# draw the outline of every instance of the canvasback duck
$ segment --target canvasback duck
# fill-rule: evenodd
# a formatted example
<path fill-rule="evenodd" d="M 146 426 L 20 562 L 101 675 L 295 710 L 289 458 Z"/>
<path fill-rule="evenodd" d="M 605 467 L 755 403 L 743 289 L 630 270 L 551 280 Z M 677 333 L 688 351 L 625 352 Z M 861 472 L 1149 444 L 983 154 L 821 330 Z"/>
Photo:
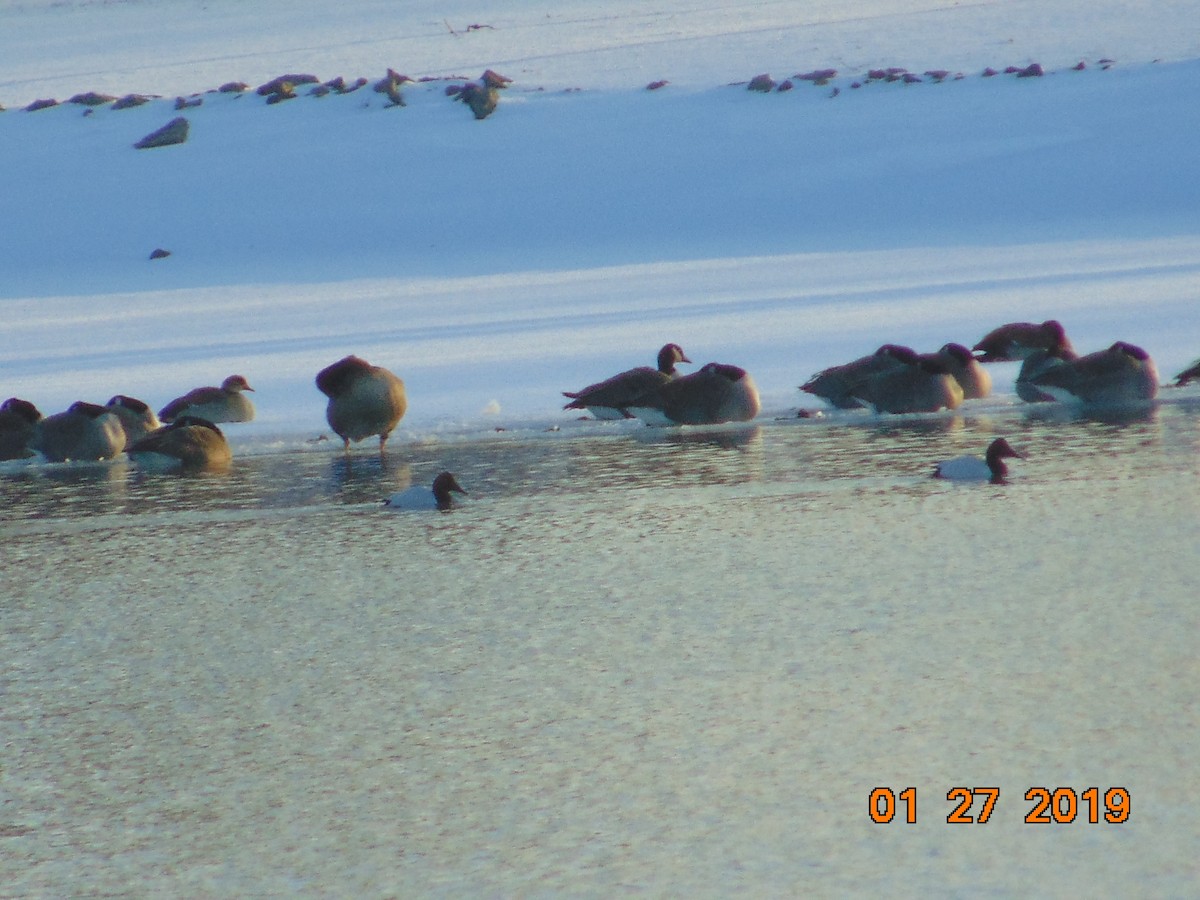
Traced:
<path fill-rule="evenodd" d="M 382 452 L 390 434 L 406 412 L 407 404 L 404 382 L 386 368 L 373 365 L 355 355 L 349 355 L 320 371 L 315 378 L 317 388 L 329 398 L 325 416 L 332 430 L 343 439 L 345 449 L 349 449 L 351 441 L 357 442 L 369 436 L 378 435 Z"/>
<path fill-rule="evenodd" d="M 562 392 L 564 396 L 572 399 L 563 409 L 585 409 L 597 419 L 610 419 L 633 418 L 628 408 L 647 394 L 676 377 L 676 363 L 691 363 L 680 346 L 669 342 L 660 349 L 657 360 L 657 368 L 643 366 L 630 369 L 574 392 Z"/>
<path fill-rule="evenodd" d="M 1146 350 L 1123 341 L 1117 341 L 1107 349 L 1056 364 L 1037 373 L 1028 380 L 1030 384 L 1057 400 L 1092 405 L 1125 405 L 1146 403 L 1154 399 L 1158 391 L 1158 371 Z"/>
<path fill-rule="evenodd" d="M 151 408 L 141 400 L 124 395 L 116 395 L 107 402 L 106 408 L 119 418 L 126 435 L 126 449 L 150 433 L 161 427 L 162 424 Z"/>
<path fill-rule="evenodd" d="M 1200 360 L 1198 360 L 1189 367 L 1176 376 L 1176 386 L 1182 386 L 1186 384 L 1191 380 L 1196 379 L 1200 380 Z"/>
<path fill-rule="evenodd" d="M 1074 352 L 1062 326 L 1057 320 L 1048 320 L 1039 324 L 1024 322 L 1006 324 L 991 331 L 972 348 L 978 355 L 979 362 L 986 363 L 1024 360 L 1035 351 L 1045 350 L 1059 356 L 1064 351 Z"/>
<path fill-rule="evenodd" d="M 1003 460 L 1007 458 L 1026 458 L 1018 452 L 1003 438 L 997 438 L 988 446 L 984 460 L 974 456 L 962 456 L 941 462 L 935 465 L 932 477 L 944 479 L 962 481 L 984 481 L 996 484 L 1005 483 L 1007 468 Z"/>
<path fill-rule="evenodd" d="M 432 489 L 415 486 L 393 494 L 383 502 L 389 508 L 403 511 L 418 510 L 432 510 L 447 511 L 456 505 L 451 493 L 468 494 L 465 490 L 461 487 L 452 473 L 445 471 L 434 478 Z"/>
<path fill-rule="evenodd" d="M 143 467 L 159 470 L 180 469 L 190 471 L 223 468 L 231 464 L 232 456 L 226 437 L 215 423 L 193 416 L 178 416 L 173 422 L 154 431 L 135 442 L 127 451 L 131 459 Z"/>
<path fill-rule="evenodd" d="M 115 458 L 125 447 L 125 433 L 119 418 L 104 406 L 77 400 L 65 411 L 42 419 L 37 425 L 30 446 L 52 461 L 93 461 Z"/>
<path fill-rule="evenodd" d="M 962 389 L 964 400 L 985 398 L 991 394 L 992 379 L 988 372 L 963 344 L 947 343 L 933 354 L 921 354 L 923 358 L 933 359 L 941 363 L 949 373 L 959 384 Z"/>
<path fill-rule="evenodd" d="M 944 364 L 938 359 L 920 357 L 913 353 L 911 360 L 897 354 L 896 359 L 904 359 L 903 364 L 876 374 L 855 390 L 854 396 L 866 403 L 879 413 L 900 414 L 937 411 L 944 408 L 954 410 L 963 402 L 963 389 Z"/>
<path fill-rule="evenodd" d="M 162 422 L 169 423 L 179 416 L 189 415 L 214 423 L 226 423 L 247 422 L 253 420 L 255 413 L 253 403 L 243 393 L 254 390 L 242 375 L 231 375 L 225 379 L 219 387 L 199 387 L 173 400 L 160 410 L 158 414 Z"/>
<path fill-rule="evenodd" d="M 40 411 L 31 402 L 13 397 L 4 401 L 0 408 L 0 460 L 26 459 L 34 454 L 29 445 L 34 436 L 37 424 L 42 418 Z"/>
<path fill-rule="evenodd" d="M 702 425 L 751 420 L 760 412 L 761 406 L 759 392 L 752 378 L 746 370 L 734 365 L 709 362 L 696 372 L 664 383 L 629 410 L 650 425 Z"/>
<path fill-rule="evenodd" d="M 915 351 L 905 346 L 893 344 L 884 344 L 871 354 L 846 363 L 821 370 L 800 386 L 800 390 L 821 398 L 837 409 L 856 409 L 867 405 L 853 395 L 872 376 L 898 367 L 905 361 L 915 357 Z"/>

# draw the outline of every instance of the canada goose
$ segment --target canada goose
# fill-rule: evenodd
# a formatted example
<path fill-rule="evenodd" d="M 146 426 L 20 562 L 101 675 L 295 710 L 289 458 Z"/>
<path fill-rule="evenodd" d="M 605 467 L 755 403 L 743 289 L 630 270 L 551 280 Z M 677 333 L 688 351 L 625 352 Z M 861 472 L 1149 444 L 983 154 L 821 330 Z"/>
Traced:
<path fill-rule="evenodd" d="M 1123 341 L 1117 341 L 1109 348 L 1052 366 L 1034 375 L 1029 381 L 1033 386 L 1059 400 L 1090 405 L 1122 405 L 1143 403 L 1155 399 L 1158 389 L 1158 374 L 1156 366 L 1144 349 Z"/>
<path fill-rule="evenodd" d="M 190 471 L 225 467 L 230 464 L 232 457 L 227 439 L 217 425 L 207 420 L 190 415 L 177 417 L 173 422 L 154 431 L 135 442 L 128 450 L 129 456 L 138 464 L 151 468 L 179 468 Z"/>
<path fill-rule="evenodd" d="M 884 344 L 872 354 L 864 356 L 847 363 L 827 368 L 815 374 L 804 384 L 800 386 L 800 390 L 822 398 L 835 407 L 841 409 L 862 408 L 865 404 L 854 396 L 854 392 L 875 374 L 895 368 L 902 364 L 901 360 L 915 357 L 915 352 L 908 347 L 892 344 Z"/>
<path fill-rule="evenodd" d="M 1055 320 L 1048 320 L 1040 324 L 1021 322 L 1003 325 L 986 334 L 972 349 L 981 355 L 976 358 L 982 363 L 1023 360 L 1037 350 L 1046 350 L 1058 355 L 1063 351 L 1074 352 L 1061 324 Z"/>
<path fill-rule="evenodd" d="M 119 418 L 126 435 L 126 449 L 148 434 L 161 427 L 161 423 L 151 408 L 141 400 L 123 395 L 116 395 L 107 402 L 106 408 Z"/>
<path fill-rule="evenodd" d="M 382 451 L 388 437 L 405 413 L 407 404 L 404 382 L 387 369 L 373 365 L 355 355 L 349 355 L 320 371 L 315 378 L 317 388 L 329 398 L 326 415 L 329 426 L 342 438 L 347 451 L 351 441 L 357 442 L 371 435 L 378 435 Z"/>
<path fill-rule="evenodd" d="M 935 353 L 922 355 L 923 357 L 934 359 L 943 364 L 948 372 L 952 375 L 962 388 L 964 400 L 986 398 L 991 392 L 992 379 L 987 371 L 965 346 L 955 343 L 946 343 Z"/>
<path fill-rule="evenodd" d="M 119 418 L 104 406 L 77 400 L 65 411 L 42 419 L 36 427 L 31 447 L 42 452 L 45 457 L 52 461 L 110 459 L 119 454 L 125 447 L 125 433 Z"/>
<path fill-rule="evenodd" d="M 460 485 L 452 473 L 445 471 L 434 478 L 432 489 L 415 486 L 393 494 L 383 502 L 389 508 L 400 510 L 435 510 L 445 511 L 451 509 L 455 504 L 452 493 L 468 494 Z"/>
<path fill-rule="evenodd" d="M 933 477 L 944 479 L 964 481 L 986 481 L 997 484 L 1004 483 L 1008 471 L 1003 459 L 1008 458 L 1025 458 L 1022 454 L 1013 449 L 1005 438 L 997 438 L 988 446 L 984 460 L 974 456 L 961 456 L 935 464 Z"/>
<path fill-rule="evenodd" d="M 14 397 L 6 400 L 0 406 L 0 460 L 24 459 L 34 455 L 29 445 L 35 433 L 37 424 L 42 418 L 40 411 L 28 401 Z"/>
<path fill-rule="evenodd" d="M 1200 360 L 1197 361 L 1176 376 L 1176 386 L 1182 386 L 1194 379 L 1200 379 Z"/>
<path fill-rule="evenodd" d="M 242 375 L 231 375 L 225 379 L 219 387 L 199 387 L 173 400 L 159 411 L 159 418 L 164 422 L 169 423 L 179 416 L 186 415 L 194 416 L 213 423 L 247 422 L 253 420 L 255 413 L 254 405 L 243 393 L 254 390 Z"/>
<path fill-rule="evenodd" d="M 1052 368 L 1078 359 L 1078 355 L 1069 347 L 1055 349 L 1039 349 L 1026 356 L 1017 375 L 1014 386 L 1016 393 L 1022 400 L 1032 403 L 1054 401 L 1054 397 L 1035 386 L 1034 379 L 1040 374 Z"/>
<path fill-rule="evenodd" d="M 872 406 L 876 412 L 898 414 L 938 411 L 943 408 L 956 409 L 963 402 L 963 388 L 939 359 L 917 357 L 899 366 L 886 370 L 872 376 L 854 392 L 854 396 Z"/>
<path fill-rule="evenodd" d="M 629 411 L 651 425 L 698 425 L 751 420 L 760 412 L 761 404 L 758 389 L 747 371 L 737 366 L 710 362 L 694 373 L 665 382 Z"/>
<path fill-rule="evenodd" d="M 586 409 L 597 419 L 633 418 L 628 408 L 650 392 L 676 377 L 676 364 L 680 362 L 691 363 L 679 345 L 669 342 L 660 349 L 657 359 L 657 369 L 646 366 L 633 368 L 574 392 L 562 392 L 564 396 L 572 399 L 563 409 Z"/>
<path fill-rule="evenodd" d="M 469 82 L 459 88 L 453 95 L 453 99 L 465 103 L 472 111 L 477 120 L 486 119 L 496 108 L 499 101 L 499 90 L 505 89 L 513 80 L 488 69 L 482 75 L 479 83 Z"/>

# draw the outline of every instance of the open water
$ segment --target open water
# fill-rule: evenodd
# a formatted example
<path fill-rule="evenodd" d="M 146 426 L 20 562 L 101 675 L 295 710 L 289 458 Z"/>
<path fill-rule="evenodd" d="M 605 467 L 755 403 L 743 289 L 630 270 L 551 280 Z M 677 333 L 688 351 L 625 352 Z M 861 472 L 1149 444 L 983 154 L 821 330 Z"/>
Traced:
<path fill-rule="evenodd" d="M 743 427 L 671 430 L 577 422 L 557 433 L 524 433 L 342 453 L 330 445 L 238 456 L 230 473 L 189 477 L 142 473 L 124 464 L 13 466 L 0 471 L 0 896 L 397 896 L 994 894 L 1192 896 L 1200 879 L 1197 747 L 1200 743 L 1200 397 L 1180 390 L 1153 411 L 1097 420 L 1050 407 L 999 407 L 952 416 L 767 421 Z M 927 477 L 934 461 L 983 448 L 999 434 L 1024 452 L 1006 485 L 953 485 Z M 394 514 L 378 500 L 449 468 L 471 495 L 451 513 Z M 949 824 L 957 787 L 1000 789 L 987 823 Z M 868 800 L 874 788 L 916 789 L 915 823 L 901 800 L 891 824 L 873 823 Z M 1039 787 L 1060 790 L 1048 823 L 1027 822 Z M 1090 823 L 1087 788 L 1112 801 Z"/>

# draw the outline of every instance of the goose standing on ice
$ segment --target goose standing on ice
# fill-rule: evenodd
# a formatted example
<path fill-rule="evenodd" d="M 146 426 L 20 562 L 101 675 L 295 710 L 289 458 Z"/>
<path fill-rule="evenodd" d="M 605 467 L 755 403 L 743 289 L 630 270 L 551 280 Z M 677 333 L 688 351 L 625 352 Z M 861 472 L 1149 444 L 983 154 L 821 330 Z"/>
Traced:
<path fill-rule="evenodd" d="M 1026 458 L 1018 452 L 1003 438 L 997 438 L 988 446 L 984 460 L 974 456 L 961 456 L 935 464 L 933 477 L 950 480 L 963 481 L 984 481 L 996 484 L 1005 483 L 1008 469 L 1003 459 L 1010 458 Z"/>
<path fill-rule="evenodd" d="M 633 418 L 628 408 L 645 396 L 676 377 L 676 364 L 682 362 L 691 363 L 680 346 L 669 342 L 660 349 L 657 360 L 657 368 L 643 366 L 630 369 L 574 392 L 562 392 L 564 396 L 572 399 L 563 409 L 585 409 L 597 419 L 610 419 Z"/>
<path fill-rule="evenodd" d="M 225 379 L 219 387 L 206 386 L 194 389 L 186 394 L 173 400 L 159 411 L 159 418 L 168 424 L 178 416 L 189 415 L 215 423 L 226 423 L 247 422 L 254 419 L 255 411 L 253 404 L 243 393 L 254 390 L 242 375 L 231 375 Z"/>
<path fill-rule="evenodd" d="M 389 508 L 403 511 L 430 510 L 448 511 L 455 505 L 452 493 L 468 494 L 460 485 L 452 473 L 445 471 L 434 478 L 432 489 L 415 486 L 393 494 L 383 502 Z"/>
<path fill-rule="evenodd" d="M 343 439 L 345 449 L 349 450 L 351 441 L 357 442 L 369 436 L 378 435 L 380 450 L 384 449 L 388 437 L 406 412 L 407 402 L 404 382 L 390 371 L 353 355 L 349 355 L 321 370 L 315 378 L 317 388 L 329 398 L 325 416 L 332 430 Z"/>

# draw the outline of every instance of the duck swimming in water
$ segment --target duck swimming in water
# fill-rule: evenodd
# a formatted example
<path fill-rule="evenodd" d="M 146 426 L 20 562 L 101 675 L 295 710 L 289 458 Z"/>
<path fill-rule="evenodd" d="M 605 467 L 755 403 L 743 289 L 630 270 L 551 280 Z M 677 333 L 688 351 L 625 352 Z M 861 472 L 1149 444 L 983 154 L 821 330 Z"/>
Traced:
<path fill-rule="evenodd" d="M 445 471 L 434 478 L 432 489 L 414 486 L 392 495 L 383 502 L 385 506 L 392 509 L 405 511 L 414 510 L 433 510 L 446 511 L 456 506 L 452 493 L 468 494 L 460 485 L 452 473 Z"/>
<path fill-rule="evenodd" d="M 1003 438 L 997 438 L 988 446 L 984 460 L 974 456 L 961 456 L 935 464 L 933 477 L 950 480 L 963 481 L 981 481 L 999 484 L 1005 482 L 1008 469 L 1003 459 L 1012 458 L 1026 458 L 1018 452 Z"/>

